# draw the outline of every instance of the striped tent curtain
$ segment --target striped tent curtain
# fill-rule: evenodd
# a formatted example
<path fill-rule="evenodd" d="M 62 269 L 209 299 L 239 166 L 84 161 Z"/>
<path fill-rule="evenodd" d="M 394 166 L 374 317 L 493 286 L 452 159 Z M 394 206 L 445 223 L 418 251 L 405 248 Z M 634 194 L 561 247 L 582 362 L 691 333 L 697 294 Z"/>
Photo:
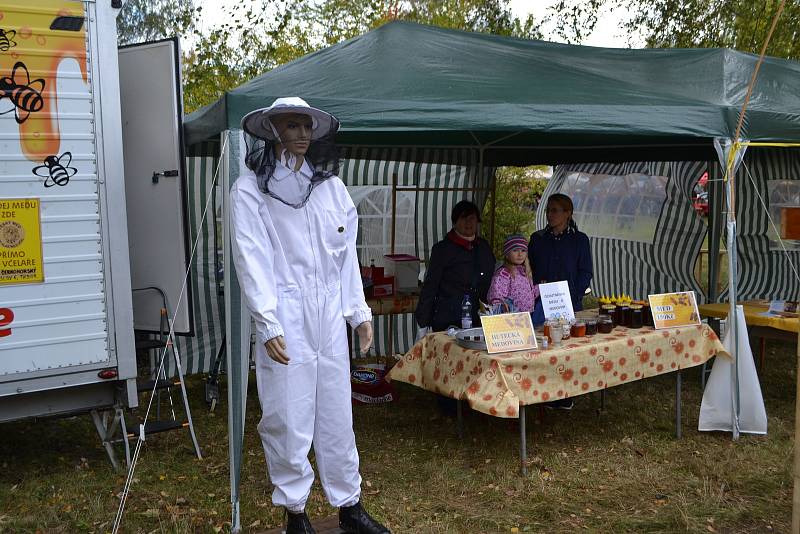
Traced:
<path fill-rule="evenodd" d="M 594 274 L 591 287 L 595 295 L 625 293 L 636 298 L 644 298 L 649 294 L 693 289 L 702 301 L 704 295 L 698 282 L 694 277 L 694 266 L 706 233 L 706 223 L 694 210 L 692 204 L 692 191 L 699 178 L 708 167 L 706 162 L 628 162 L 616 164 L 604 163 L 563 165 L 556 167 L 537 211 L 536 220 L 538 229 L 546 226 L 546 200 L 550 195 L 560 192 L 571 194 L 564 186 L 573 173 L 588 175 L 588 180 L 605 180 L 616 177 L 641 176 L 665 179 L 663 197 L 651 236 L 646 239 L 634 240 L 598 235 L 603 225 L 580 229 L 590 235 Z M 620 203 L 622 215 L 626 215 L 624 205 Z"/>
<path fill-rule="evenodd" d="M 496 169 L 488 167 L 479 170 L 479 153 L 475 150 L 437 150 L 406 148 L 402 149 L 350 149 L 346 152 L 350 157 L 344 161 L 340 174 L 346 186 L 381 186 L 392 187 L 396 175 L 398 191 L 415 191 L 415 255 L 427 263 L 433 245 L 444 237 L 451 226 L 450 213 L 457 202 L 463 199 L 473 200 L 480 208 L 485 204 Z M 412 313 L 376 316 L 374 320 L 374 342 L 369 356 L 403 353 L 410 349 L 416 336 L 417 326 Z M 357 336 L 353 336 L 353 348 L 357 347 Z M 363 264 L 367 264 L 370 258 L 360 258 Z M 414 163 L 421 160 L 426 163 Z"/>
<path fill-rule="evenodd" d="M 191 147 L 186 159 L 189 231 L 191 243 L 197 242 L 191 266 L 191 289 L 193 296 L 194 336 L 177 336 L 177 345 L 185 374 L 205 373 L 210 371 L 223 341 L 224 327 L 224 301 L 221 289 L 222 242 L 221 209 L 221 181 L 218 176 L 214 186 L 215 174 L 218 168 L 219 143 L 203 143 Z M 175 376 L 174 361 L 167 359 L 166 366 L 167 376 Z M 200 225 L 207 202 L 208 209 L 205 221 Z M 217 154 L 212 156 L 200 154 Z"/>
<path fill-rule="evenodd" d="M 737 294 L 739 300 L 766 299 L 800 300 L 800 285 L 794 271 L 800 264 L 800 250 L 793 250 L 793 243 L 787 243 L 788 252 L 784 252 L 776 239 L 780 231 L 780 204 L 800 206 L 800 150 L 794 148 L 750 147 L 746 153 L 742 164 L 736 174 L 737 254 L 739 276 Z M 781 204 L 774 198 L 775 206 L 771 205 L 770 190 L 776 184 L 783 185 L 789 197 Z M 727 301 L 728 293 L 727 288 L 720 293 L 720 301 Z M 778 231 L 771 227 L 770 212 Z M 725 244 L 724 218 L 721 230 Z M 722 173 L 717 165 L 716 175 Z"/>
<path fill-rule="evenodd" d="M 485 168 L 478 172 L 478 154 L 476 150 L 372 149 L 349 148 L 339 174 L 347 186 L 392 186 L 395 174 L 399 188 L 412 189 L 421 188 L 437 190 L 415 192 L 415 254 L 426 262 L 434 243 L 442 239 L 451 226 L 449 215 L 455 203 L 464 198 L 472 199 L 481 207 L 486 201 L 495 169 Z M 219 143 L 203 143 L 190 147 L 186 161 L 189 203 L 189 223 L 192 242 L 199 236 L 192 267 L 192 284 L 195 325 L 195 337 L 179 337 L 177 344 L 186 374 L 210 372 L 222 343 L 224 328 L 224 301 L 221 282 L 222 240 L 221 180 L 217 178 L 216 187 L 212 187 L 219 160 Z M 405 353 L 413 343 L 417 328 L 412 314 L 377 316 L 374 321 L 375 339 L 371 355 Z M 211 195 L 208 214 L 204 224 L 198 228 L 204 208 Z M 174 365 L 167 361 L 167 372 L 170 377 L 175 373 Z M 449 191 L 445 189 L 471 189 L 467 191 Z M 436 163 L 412 163 L 421 160 Z M 357 335 L 352 341 L 356 347 Z"/>

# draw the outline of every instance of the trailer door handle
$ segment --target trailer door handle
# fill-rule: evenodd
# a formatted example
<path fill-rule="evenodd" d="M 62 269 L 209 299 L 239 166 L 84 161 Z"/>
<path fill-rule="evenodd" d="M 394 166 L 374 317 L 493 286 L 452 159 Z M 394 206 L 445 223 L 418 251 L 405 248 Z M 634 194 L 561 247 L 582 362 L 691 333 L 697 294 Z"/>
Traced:
<path fill-rule="evenodd" d="M 154 172 L 152 176 L 152 183 L 157 184 L 159 181 L 159 177 L 176 177 L 179 175 L 179 171 L 176 169 L 172 170 L 167 170 L 159 172 Z"/>

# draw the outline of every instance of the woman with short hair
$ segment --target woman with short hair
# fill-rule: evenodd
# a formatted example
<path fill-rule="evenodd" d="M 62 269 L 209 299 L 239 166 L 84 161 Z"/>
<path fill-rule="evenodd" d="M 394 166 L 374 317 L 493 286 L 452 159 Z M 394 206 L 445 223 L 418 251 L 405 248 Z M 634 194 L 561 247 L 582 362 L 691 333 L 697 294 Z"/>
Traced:
<path fill-rule="evenodd" d="M 478 312 L 479 300 L 485 301 L 494 271 L 495 259 L 488 241 L 478 236 L 478 226 L 480 222 L 480 213 L 478 208 L 473 202 L 462 200 L 456 204 L 451 213 L 452 228 L 443 240 L 433 245 L 415 316 L 418 324 L 422 328 L 429 327 L 434 331 L 446 330 L 450 326 L 461 326 L 461 305 L 465 294 L 469 294 L 472 306 L 472 324 L 479 327 Z"/>

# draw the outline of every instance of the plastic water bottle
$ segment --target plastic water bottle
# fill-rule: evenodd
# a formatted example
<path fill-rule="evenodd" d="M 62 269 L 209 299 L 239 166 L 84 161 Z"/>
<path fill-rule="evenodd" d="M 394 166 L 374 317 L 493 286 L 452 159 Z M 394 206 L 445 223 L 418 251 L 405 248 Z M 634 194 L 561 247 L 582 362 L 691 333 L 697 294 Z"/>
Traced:
<path fill-rule="evenodd" d="M 465 294 L 463 299 L 461 308 L 462 312 L 461 323 L 462 329 L 467 329 L 472 327 L 472 317 L 471 312 L 472 306 L 469 294 Z"/>

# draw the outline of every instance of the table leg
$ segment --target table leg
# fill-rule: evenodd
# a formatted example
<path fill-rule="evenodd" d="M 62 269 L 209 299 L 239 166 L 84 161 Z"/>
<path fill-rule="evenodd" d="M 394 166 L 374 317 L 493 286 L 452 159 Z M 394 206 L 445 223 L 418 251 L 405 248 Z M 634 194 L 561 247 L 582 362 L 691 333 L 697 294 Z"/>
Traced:
<path fill-rule="evenodd" d="M 676 373 L 676 438 L 680 440 L 682 436 L 681 427 L 681 395 L 682 377 L 681 372 L 679 369 Z"/>
<path fill-rule="evenodd" d="M 463 422 L 462 405 L 462 401 L 458 398 L 456 407 L 457 409 L 457 434 L 459 439 L 463 439 Z"/>
<path fill-rule="evenodd" d="M 600 390 L 600 404 L 599 413 L 602 413 L 605 409 L 606 391 L 607 390 L 604 389 Z"/>
<path fill-rule="evenodd" d="M 520 443 L 520 452 L 521 472 L 523 476 L 527 476 L 527 462 L 526 439 L 526 413 L 524 405 L 519 405 L 519 410 Z"/>

